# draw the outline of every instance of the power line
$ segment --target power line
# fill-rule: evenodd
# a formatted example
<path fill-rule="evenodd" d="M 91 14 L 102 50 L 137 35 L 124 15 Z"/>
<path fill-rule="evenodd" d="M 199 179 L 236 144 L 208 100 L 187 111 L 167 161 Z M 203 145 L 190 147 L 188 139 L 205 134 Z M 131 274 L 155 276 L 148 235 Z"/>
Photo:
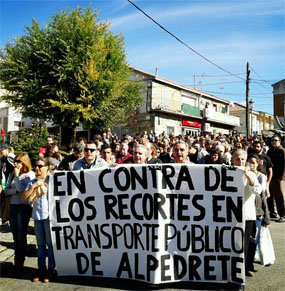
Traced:
<path fill-rule="evenodd" d="M 223 82 L 217 83 L 203 84 L 205 83 L 201 84 L 204 86 L 211 85 L 221 85 L 226 84 L 239 83 L 243 83 L 243 81 L 233 81 L 231 82 Z M 197 84 L 189 84 L 191 85 L 186 84 L 185 86 L 191 86 L 191 87 Z"/>
<path fill-rule="evenodd" d="M 264 86 L 264 85 L 259 83 L 255 81 L 254 80 L 253 82 L 251 78 L 250 80 L 253 85 L 255 84 L 260 86 L 264 88 L 264 89 L 268 89 L 268 87 Z"/>
<path fill-rule="evenodd" d="M 251 79 L 257 82 L 262 82 L 271 83 L 279 81 L 275 79 L 276 80 L 265 80 L 252 78 Z"/>
<path fill-rule="evenodd" d="M 261 77 L 250 65 L 250 69 L 261 79 L 263 79 L 263 77 Z"/>
<path fill-rule="evenodd" d="M 233 76 L 228 74 L 226 75 L 204 75 L 206 74 L 199 75 L 195 74 L 195 76 L 200 77 L 208 77 L 212 78 L 211 77 L 215 78 L 222 77 L 226 77 Z M 244 75 L 247 73 L 236 73 L 233 75 Z"/>
<path fill-rule="evenodd" d="M 174 38 L 179 42 L 185 46 L 190 50 L 202 58 L 206 61 L 210 63 L 221 70 L 231 75 L 244 81 L 245 81 L 245 79 L 234 74 L 227 70 L 216 64 L 212 61 L 207 58 L 191 47 L 181 40 L 176 36 L 165 28 L 150 16 L 139 7 L 131 1 L 130 0 L 126 0 L 131 4 L 148 18 L 157 25 L 163 30 Z"/>
<path fill-rule="evenodd" d="M 269 97 L 266 97 L 264 95 L 265 95 L 269 93 L 268 92 L 266 93 L 262 93 L 250 94 L 250 96 L 256 96 L 254 97 L 258 98 L 260 98 L 259 96 L 256 97 L 257 94 L 258 95 L 263 95 L 262 97 L 263 98 L 263 96 L 264 96 L 264 98 L 270 98 L 273 96 L 271 95 L 266 95 Z M 223 94 L 230 95 L 243 96 L 246 94 L 244 93 L 237 93 L 223 92 Z M 222 92 L 214 91 L 209 91 L 207 90 L 208 93 L 220 94 Z"/>

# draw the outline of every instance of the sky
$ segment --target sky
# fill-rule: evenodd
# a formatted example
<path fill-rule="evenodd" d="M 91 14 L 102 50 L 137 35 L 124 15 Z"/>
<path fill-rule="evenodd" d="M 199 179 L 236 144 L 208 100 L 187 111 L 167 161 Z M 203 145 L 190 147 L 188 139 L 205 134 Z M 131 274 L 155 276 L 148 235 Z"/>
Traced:
<path fill-rule="evenodd" d="M 161 25 L 201 55 L 205 57 L 215 64 L 236 76 L 230 75 L 199 56 L 161 29 L 126 0 L 115 0 L 71 1 L 52 0 L 48 1 L 38 0 L 0 0 L 0 48 L 3 49 L 6 43 L 21 35 L 25 34 L 25 26 L 30 26 L 34 17 L 43 26 L 48 22 L 51 16 L 65 8 L 87 7 L 91 4 L 94 9 L 98 9 L 100 21 L 109 21 L 114 34 L 123 33 L 128 62 L 131 66 L 153 74 L 158 67 L 158 75 L 181 84 L 196 88 L 222 98 L 245 105 L 245 94 L 246 62 L 250 64 L 250 91 L 249 96 L 254 102 L 254 109 L 273 114 L 273 97 L 271 85 L 285 78 L 285 0 L 183 0 L 132 0 L 136 4 Z"/>

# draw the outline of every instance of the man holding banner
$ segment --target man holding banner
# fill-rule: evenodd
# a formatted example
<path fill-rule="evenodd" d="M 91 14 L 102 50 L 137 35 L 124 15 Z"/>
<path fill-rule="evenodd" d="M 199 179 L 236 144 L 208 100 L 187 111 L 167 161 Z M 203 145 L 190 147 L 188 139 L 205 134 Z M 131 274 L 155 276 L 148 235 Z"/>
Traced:
<path fill-rule="evenodd" d="M 73 167 L 73 170 L 78 170 L 95 168 L 108 167 L 108 166 L 107 162 L 103 159 L 99 157 L 99 150 L 95 144 L 94 142 L 90 141 L 85 145 L 84 152 L 84 157 L 76 161 Z"/>
<path fill-rule="evenodd" d="M 87 171 L 65 172 L 54 172 L 50 178 L 49 198 L 52 236 L 58 275 L 69 275 L 98 276 L 138 280 L 154 284 L 177 282 L 182 281 L 235 283 L 239 285 L 244 284 L 244 257 L 243 250 L 244 227 L 242 207 L 244 191 L 243 176 L 243 169 L 218 165 L 213 166 L 209 165 L 165 164 L 148 165 L 144 164 L 147 152 L 144 146 L 138 145 L 135 150 L 134 159 L 139 165 L 128 165 Z"/>
<path fill-rule="evenodd" d="M 137 144 L 134 149 L 133 160 L 134 163 L 137 164 L 145 164 L 147 160 L 147 147 L 141 144 Z"/>
<path fill-rule="evenodd" d="M 188 144 L 183 141 L 179 141 L 175 143 L 173 149 L 173 158 L 174 158 L 176 163 L 189 164 L 194 164 L 187 159 L 188 155 Z"/>

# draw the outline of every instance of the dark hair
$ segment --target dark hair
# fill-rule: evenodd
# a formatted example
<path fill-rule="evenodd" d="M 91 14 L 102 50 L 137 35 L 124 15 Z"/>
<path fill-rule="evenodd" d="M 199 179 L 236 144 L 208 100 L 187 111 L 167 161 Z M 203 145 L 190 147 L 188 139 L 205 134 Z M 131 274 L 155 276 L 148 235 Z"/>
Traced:
<path fill-rule="evenodd" d="M 257 168 L 257 172 L 258 171 L 262 173 L 265 174 L 265 172 L 263 168 L 260 163 L 260 159 L 259 159 L 258 155 L 254 154 L 250 154 L 247 159 L 248 162 L 250 158 L 251 159 L 255 159 L 258 164 Z"/>
<path fill-rule="evenodd" d="M 35 162 L 35 164 L 40 161 L 41 162 L 43 162 L 45 166 L 49 166 L 50 164 L 48 159 L 44 158 L 38 158 Z"/>
<path fill-rule="evenodd" d="M 95 134 L 93 139 L 99 139 L 101 142 L 101 135 L 99 134 Z M 88 143 L 89 143 L 89 142 L 88 141 Z"/>
<path fill-rule="evenodd" d="M 73 150 L 78 152 L 82 152 L 84 149 L 85 145 L 80 143 L 76 143 L 74 146 Z"/>
<path fill-rule="evenodd" d="M 281 141 L 281 139 L 279 135 L 273 135 L 271 139 L 271 140 L 275 138 L 278 138 L 279 141 Z"/>
<path fill-rule="evenodd" d="M 263 142 L 259 140 L 258 141 L 254 141 L 252 145 L 253 147 L 257 145 L 257 144 L 261 144 L 259 145 L 263 146 Z"/>
<path fill-rule="evenodd" d="M 219 150 L 215 148 L 211 148 L 210 153 L 210 155 L 214 154 L 218 154 L 220 157 L 220 151 Z"/>
<path fill-rule="evenodd" d="M 78 142 L 79 144 L 82 140 L 86 145 L 87 141 L 85 137 L 80 137 L 78 138 Z"/>
<path fill-rule="evenodd" d="M 110 145 L 106 143 L 104 144 L 103 144 L 101 148 L 101 152 L 106 149 L 111 149 L 112 150 Z"/>

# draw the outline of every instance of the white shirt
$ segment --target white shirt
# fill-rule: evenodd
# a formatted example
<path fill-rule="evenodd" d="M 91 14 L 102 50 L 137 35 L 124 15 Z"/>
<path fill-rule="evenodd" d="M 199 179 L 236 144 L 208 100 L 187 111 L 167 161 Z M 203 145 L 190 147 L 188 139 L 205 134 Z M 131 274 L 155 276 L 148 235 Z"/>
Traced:
<path fill-rule="evenodd" d="M 253 184 L 255 185 L 251 186 L 250 187 L 248 179 L 244 176 L 243 177 L 243 182 L 245 186 L 244 206 L 244 220 L 256 220 L 256 214 L 255 199 L 255 195 L 260 194 L 262 190 L 262 185 L 258 182 L 256 174 L 252 172 L 248 171 L 248 175 L 250 176 L 250 180 L 255 183 Z"/>

